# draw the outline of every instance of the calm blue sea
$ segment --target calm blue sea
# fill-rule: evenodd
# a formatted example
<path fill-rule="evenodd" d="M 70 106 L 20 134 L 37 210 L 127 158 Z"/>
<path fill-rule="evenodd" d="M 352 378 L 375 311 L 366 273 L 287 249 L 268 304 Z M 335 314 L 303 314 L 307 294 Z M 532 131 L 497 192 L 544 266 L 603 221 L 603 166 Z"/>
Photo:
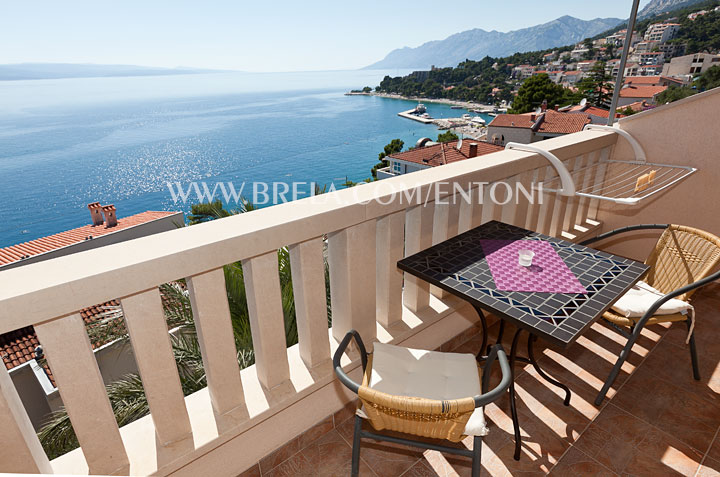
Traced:
<path fill-rule="evenodd" d="M 424 136 L 436 138 L 436 128 L 401 118 L 396 113 L 412 108 L 415 103 L 382 98 L 342 95 L 346 90 L 379 84 L 386 71 L 257 74 L 239 73 L 120 78 L 97 78 L 0 82 L 0 248 L 89 223 L 88 202 L 115 203 L 120 217 L 148 210 L 189 210 L 189 204 L 174 203 L 166 182 L 178 182 L 186 187 L 193 181 L 246 183 L 261 182 L 311 182 L 341 185 L 347 178 L 356 182 L 368 177 L 384 145 L 394 138 L 401 138 L 408 147 Z M 433 117 L 457 116 L 465 111 L 453 111 L 446 105 L 427 104 L 428 110 Z M 393 70 L 392 75 L 407 73 Z"/>

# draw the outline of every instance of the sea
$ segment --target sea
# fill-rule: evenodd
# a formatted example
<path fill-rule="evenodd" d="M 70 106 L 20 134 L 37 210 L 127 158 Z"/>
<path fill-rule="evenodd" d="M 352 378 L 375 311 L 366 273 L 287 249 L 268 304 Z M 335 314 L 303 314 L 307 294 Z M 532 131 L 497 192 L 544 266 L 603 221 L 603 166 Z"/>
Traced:
<path fill-rule="evenodd" d="M 385 75 L 404 75 L 407 71 L 347 71 L 278 73 L 223 73 L 162 76 L 84 78 L 20 81 L 0 81 L 0 248 L 89 224 L 88 202 L 116 205 L 118 218 L 149 210 L 187 211 L 199 199 L 191 193 L 184 201 L 177 191 L 196 191 L 191 184 L 205 184 L 226 202 L 216 185 L 232 183 L 236 193 L 242 186 L 243 196 L 252 201 L 252 184 L 283 183 L 300 190 L 312 183 L 340 189 L 347 180 L 358 182 L 371 176 L 370 172 L 384 146 L 396 137 L 404 141 L 406 149 L 423 137 L 437 138 L 437 127 L 398 117 L 396 113 L 413 108 L 416 102 L 370 96 L 344 96 L 348 90 L 377 85 Z M 435 118 L 456 117 L 467 111 L 451 109 L 448 105 L 427 103 L 428 113 Z M 288 194 L 278 200 L 288 200 L 293 194 Z M 230 199 L 229 208 L 238 207 Z"/>

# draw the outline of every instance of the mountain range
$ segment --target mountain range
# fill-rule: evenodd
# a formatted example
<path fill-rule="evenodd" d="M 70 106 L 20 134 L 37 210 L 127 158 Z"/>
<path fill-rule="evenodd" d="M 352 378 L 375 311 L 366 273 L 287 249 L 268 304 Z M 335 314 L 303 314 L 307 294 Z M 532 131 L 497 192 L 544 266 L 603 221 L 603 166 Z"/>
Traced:
<path fill-rule="evenodd" d="M 651 0 L 645 7 L 638 12 L 638 19 L 643 19 L 681 8 L 683 8 L 703 1 L 705 0 Z"/>
<path fill-rule="evenodd" d="M 535 51 L 574 44 L 618 26 L 626 21 L 615 18 L 599 18 L 592 20 L 583 20 L 569 16 L 564 16 L 550 22 L 509 32 L 488 31 L 481 29 L 473 29 L 454 34 L 443 40 L 430 41 L 414 48 L 406 47 L 392 51 L 383 59 L 365 68 L 368 69 L 391 69 L 398 68 L 427 69 L 433 65 L 440 67 L 455 66 L 466 59 L 479 60 L 486 56 L 497 57 L 509 56 L 515 53 Z M 638 12 L 638 19 L 643 19 L 702 2 L 705 0 L 652 0 Z"/>
<path fill-rule="evenodd" d="M 392 51 L 382 60 L 365 68 L 370 69 L 414 68 L 427 69 L 432 65 L 439 67 L 455 66 L 466 59 L 479 60 L 486 56 L 497 57 L 509 56 L 517 52 L 537 51 L 576 43 L 610 29 L 620 24 L 623 20 L 615 18 L 599 18 L 587 21 L 568 16 L 564 16 L 540 25 L 508 32 L 488 31 L 481 29 L 473 29 L 454 34 L 443 40 L 430 41 L 416 48 L 406 47 Z"/>

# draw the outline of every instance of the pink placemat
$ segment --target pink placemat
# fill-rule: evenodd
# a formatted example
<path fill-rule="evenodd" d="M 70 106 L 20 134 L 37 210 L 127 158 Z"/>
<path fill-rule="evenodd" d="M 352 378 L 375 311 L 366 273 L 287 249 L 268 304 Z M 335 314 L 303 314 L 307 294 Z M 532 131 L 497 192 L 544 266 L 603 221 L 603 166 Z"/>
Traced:
<path fill-rule="evenodd" d="M 482 239 L 480 243 L 491 271 L 497 290 L 511 291 L 587 294 L 587 291 L 557 253 L 549 242 L 533 240 L 500 240 Z M 518 260 L 518 252 L 522 249 L 532 250 L 535 254 L 530 267 L 520 266 Z"/>

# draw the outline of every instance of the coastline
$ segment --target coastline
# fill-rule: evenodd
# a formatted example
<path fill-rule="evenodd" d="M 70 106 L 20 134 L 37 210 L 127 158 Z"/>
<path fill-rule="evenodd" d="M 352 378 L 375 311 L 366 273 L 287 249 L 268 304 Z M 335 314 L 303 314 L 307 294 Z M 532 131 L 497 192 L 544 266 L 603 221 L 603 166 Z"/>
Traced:
<path fill-rule="evenodd" d="M 496 106 L 472 102 L 439 98 L 430 98 L 411 96 L 405 96 L 397 94 L 372 92 L 367 93 L 359 92 L 349 92 L 344 95 L 361 96 L 375 96 L 390 99 L 394 99 L 412 101 L 416 101 L 426 103 L 431 103 L 444 104 L 452 106 L 459 106 L 468 110 L 480 110 L 483 112 L 493 112 Z"/>

